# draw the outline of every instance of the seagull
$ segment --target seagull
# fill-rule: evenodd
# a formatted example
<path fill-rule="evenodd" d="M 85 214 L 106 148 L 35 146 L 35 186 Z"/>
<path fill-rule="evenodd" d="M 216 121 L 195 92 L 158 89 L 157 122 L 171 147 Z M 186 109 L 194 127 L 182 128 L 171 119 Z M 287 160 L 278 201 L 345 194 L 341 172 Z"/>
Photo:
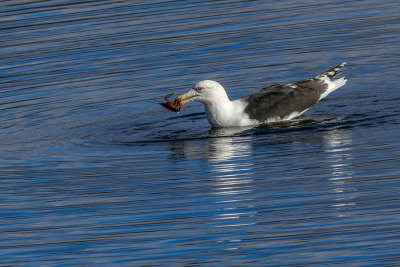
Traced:
<path fill-rule="evenodd" d="M 343 77 L 334 79 L 346 62 L 344 62 L 313 78 L 293 83 L 283 84 L 273 84 L 253 93 L 233 101 L 230 100 L 224 88 L 218 82 L 210 80 L 204 80 L 197 83 L 187 92 L 177 97 L 174 102 L 177 106 L 181 107 L 185 104 L 191 101 L 198 101 L 204 104 L 207 118 L 213 128 L 241 126 L 249 126 L 273 122 L 285 121 L 293 119 L 299 116 L 328 95 L 345 84 L 347 80 Z"/>

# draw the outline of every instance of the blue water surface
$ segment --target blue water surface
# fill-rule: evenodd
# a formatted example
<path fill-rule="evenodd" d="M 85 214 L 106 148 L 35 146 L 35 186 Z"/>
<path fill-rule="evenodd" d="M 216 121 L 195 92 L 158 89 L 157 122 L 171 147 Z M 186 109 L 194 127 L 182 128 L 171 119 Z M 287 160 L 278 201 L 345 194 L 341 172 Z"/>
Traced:
<path fill-rule="evenodd" d="M 168 1 L 74 1 L 70 0 L 30 1 L 2 1 L 0 12 L 0 180 L 0 266 L 247 266 L 251 265 L 270 266 L 392 266 L 400 264 L 400 116 L 400 52 L 400 6 L 396 0 L 327 1 Z M 295 121 L 240 128 L 212 129 L 207 122 L 202 104 L 189 103 L 177 114 L 162 108 L 159 104 L 167 94 L 184 92 L 199 80 L 214 79 L 225 87 L 231 99 L 236 99 L 272 83 L 291 82 L 312 77 L 344 61 L 348 63 L 343 74 L 349 81 Z"/>

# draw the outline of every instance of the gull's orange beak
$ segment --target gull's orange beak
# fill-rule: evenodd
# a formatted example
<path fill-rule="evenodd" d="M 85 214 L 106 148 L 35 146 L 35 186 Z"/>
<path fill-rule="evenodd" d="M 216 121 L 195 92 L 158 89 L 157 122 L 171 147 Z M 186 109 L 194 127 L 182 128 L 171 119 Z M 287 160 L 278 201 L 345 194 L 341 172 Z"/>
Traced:
<path fill-rule="evenodd" d="M 193 98 L 199 96 L 197 95 L 191 95 L 183 94 L 178 96 L 177 96 L 174 101 L 174 104 L 178 106 L 179 105 L 181 107 L 185 104 L 193 100 Z"/>

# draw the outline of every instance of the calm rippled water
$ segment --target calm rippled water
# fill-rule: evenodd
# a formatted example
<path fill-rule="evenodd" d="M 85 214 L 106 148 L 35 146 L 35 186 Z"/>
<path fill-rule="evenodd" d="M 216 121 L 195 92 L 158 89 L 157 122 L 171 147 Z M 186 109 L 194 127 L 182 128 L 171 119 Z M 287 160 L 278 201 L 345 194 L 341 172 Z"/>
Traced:
<path fill-rule="evenodd" d="M 400 3 L 396 0 L 328 1 L 195 1 L 75 1 L 71 0 L 25 1 L 13 0 L 0 2 L 0 178 L 0 266 L 66 266 L 70 265 L 149 266 L 249 266 L 322 266 L 343 264 L 347 266 L 392 266 L 400 264 L 400 75 Z M 211 129 L 206 120 L 202 105 L 195 103 L 185 106 L 178 115 L 157 105 L 167 93 L 187 91 L 198 80 L 211 79 L 219 81 L 234 100 L 271 83 L 295 81 L 311 77 L 343 61 L 349 62 L 344 72 L 349 82 L 295 121 L 248 128 Z"/>

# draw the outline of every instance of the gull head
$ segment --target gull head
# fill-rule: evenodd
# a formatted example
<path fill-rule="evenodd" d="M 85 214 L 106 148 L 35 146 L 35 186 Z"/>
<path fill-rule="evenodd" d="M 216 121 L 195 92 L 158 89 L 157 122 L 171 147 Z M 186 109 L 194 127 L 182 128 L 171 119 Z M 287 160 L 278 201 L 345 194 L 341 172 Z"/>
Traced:
<path fill-rule="evenodd" d="M 198 101 L 204 104 L 208 104 L 217 103 L 223 101 L 229 100 L 224 88 L 216 81 L 208 80 L 204 80 L 197 83 L 187 92 L 179 96 L 175 100 L 175 104 L 181 106 L 191 101 Z"/>

